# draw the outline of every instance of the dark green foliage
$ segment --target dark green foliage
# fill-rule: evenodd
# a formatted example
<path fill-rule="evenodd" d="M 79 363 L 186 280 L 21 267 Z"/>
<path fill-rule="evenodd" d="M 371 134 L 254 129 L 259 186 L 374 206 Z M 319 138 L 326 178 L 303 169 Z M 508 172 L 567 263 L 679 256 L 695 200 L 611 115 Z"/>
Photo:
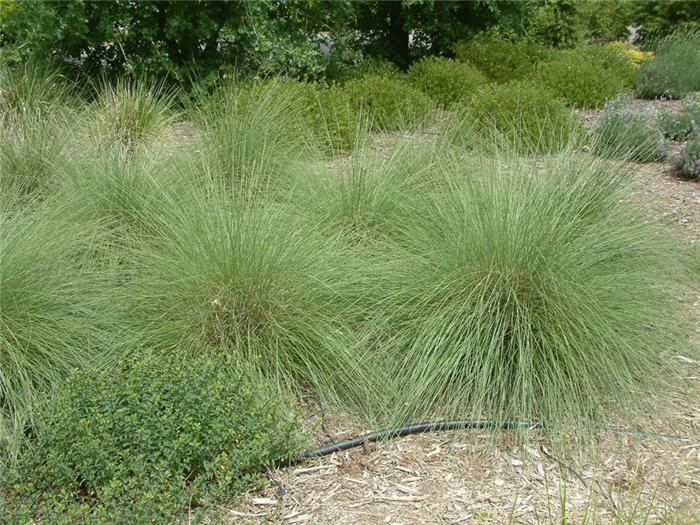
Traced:
<path fill-rule="evenodd" d="M 576 0 L 540 0 L 531 16 L 527 29 L 528 37 L 532 40 L 552 47 L 569 48 L 577 44 L 580 38 L 577 15 L 580 3 Z"/>
<path fill-rule="evenodd" d="M 460 101 L 466 99 L 475 93 L 477 89 L 488 83 L 487 78 L 475 67 L 470 64 L 458 62 L 454 60 L 440 57 L 426 57 L 412 65 L 408 72 L 408 78 L 411 83 L 429 95 L 441 107 L 450 108 Z"/>
<path fill-rule="evenodd" d="M 638 74 L 637 93 L 641 96 L 647 98 L 663 97 L 680 98 L 695 91 L 700 91 L 700 28 L 695 27 L 687 30 L 677 30 L 660 39 L 655 45 L 654 58 L 648 61 L 642 65 Z"/>
<path fill-rule="evenodd" d="M 552 60 L 541 64 L 536 76 L 540 82 L 558 94 L 568 105 L 578 108 L 593 108 L 602 107 L 607 100 L 612 98 L 619 93 L 630 90 L 629 82 L 630 74 L 634 67 L 628 59 L 623 59 L 621 51 L 612 49 L 604 51 L 604 46 L 586 46 L 563 52 Z"/>
<path fill-rule="evenodd" d="M 579 2 L 577 14 L 581 24 L 582 36 L 584 41 L 602 43 L 627 39 L 629 32 L 627 26 L 634 25 L 634 12 L 636 5 L 643 3 L 638 0 L 584 0 Z"/>
<path fill-rule="evenodd" d="M 262 480 L 258 468 L 293 453 L 300 444 L 295 419 L 287 414 L 280 398 L 247 368 L 230 360 L 147 352 L 139 356 L 122 361 L 113 372 L 84 371 L 74 372 L 56 396 L 39 411 L 37 432 L 24 440 L 16 465 L 3 475 L 2 484 L 6 499 L 2 513 L 18 522 L 32 517 L 43 523 L 74 523 L 81 522 L 117 524 L 171 522 L 192 506 L 194 519 L 214 511 L 213 504 L 256 486 Z"/>
<path fill-rule="evenodd" d="M 584 135 L 581 121 L 551 92 L 535 84 L 523 82 L 513 82 L 484 89 L 471 98 L 461 123 L 456 128 L 446 130 L 447 135 L 466 133 L 469 141 L 468 132 L 475 131 L 485 143 L 495 141 L 501 146 L 521 153 L 532 154 L 552 153 L 570 145 Z M 456 143 L 463 143 L 465 138 L 454 136 Z"/>
<path fill-rule="evenodd" d="M 666 112 L 659 115 L 659 124 L 665 136 L 672 140 L 681 141 L 691 136 L 700 134 L 700 93 L 694 93 L 684 98 L 682 110 L 678 112 Z"/>
<path fill-rule="evenodd" d="M 633 100 L 628 96 L 619 96 L 606 103 L 595 131 L 595 148 L 598 153 L 611 157 L 640 162 L 651 162 L 660 160 L 665 157 L 665 147 L 662 134 L 657 124 L 651 116 L 636 111 L 632 106 Z"/>
<path fill-rule="evenodd" d="M 631 18 L 631 25 L 641 25 L 638 38 L 646 48 L 654 48 L 657 40 L 664 35 L 681 28 L 689 28 L 697 24 L 700 20 L 700 3 L 696 0 L 630 0 Z"/>
<path fill-rule="evenodd" d="M 347 82 L 343 87 L 355 107 L 358 114 L 361 110 L 365 112 L 371 120 L 373 129 L 385 131 L 404 129 L 419 129 L 430 123 L 434 116 L 435 107 L 430 97 L 424 92 L 398 77 L 365 76 L 359 79 Z"/>
<path fill-rule="evenodd" d="M 523 78 L 531 72 L 532 68 L 530 58 L 524 53 L 519 45 L 509 41 L 490 39 L 481 37 L 468 42 L 461 42 L 455 45 L 455 54 L 459 60 L 473 64 L 492 81 L 500 83 Z"/>
<path fill-rule="evenodd" d="M 3 13 L 3 46 L 16 51 L 19 61 L 30 55 L 40 61 L 57 60 L 57 64 L 72 73 L 93 77 L 103 74 L 110 76 L 133 74 L 189 82 L 193 70 L 202 78 L 215 76 L 235 65 L 239 70 L 272 73 L 286 72 L 298 76 L 314 76 L 324 71 L 327 61 L 315 38 L 319 31 L 326 30 L 336 22 L 342 24 L 344 6 L 327 3 L 281 2 L 273 1 L 249 2 L 204 0 L 197 2 L 195 17 L 191 3 L 177 1 L 137 2 L 118 0 L 111 2 L 90 1 L 58 2 L 43 0 L 29 0 L 15 5 Z M 342 51 L 341 41 L 337 38 L 336 55 Z"/>
<path fill-rule="evenodd" d="M 700 140 L 694 140 L 687 143 L 676 161 L 676 166 L 679 174 L 685 178 L 692 180 L 700 180 Z"/>

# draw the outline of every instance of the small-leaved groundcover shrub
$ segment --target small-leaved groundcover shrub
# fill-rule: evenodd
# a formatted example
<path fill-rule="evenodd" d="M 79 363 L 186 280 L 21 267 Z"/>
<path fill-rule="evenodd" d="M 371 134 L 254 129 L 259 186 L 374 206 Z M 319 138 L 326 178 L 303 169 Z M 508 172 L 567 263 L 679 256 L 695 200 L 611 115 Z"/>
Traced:
<path fill-rule="evenodd" d="M 635 67 L 619 50 L 593 45 L 565 51 L 552 60 L 541 64 L 536 74 L 537 80 L 556 93 L 570 106 L 581 109 L 602 107 L 607 100 L 622 92 L 631 91 L 631 79 Z"/>
<path fill-rule="evenodd" d="M 668 97 L 673 98 L 681 98 L 690 93 L 700 90 L 700 36 L 700 28 L 681 29 L 668 34 L 654 44 L 654 58 L 642 64 L 638 73 L 637 82 L 637 93 L 644 98 Z"/>
<path fill-rule="evenodd" d="M 692 180 L 700 180 L 700 140 L 696 139 L 687 143 L 682 151 L 677 158 L 676 163 L 676 167 L 679 174 L 683 177 Z"/>
<path fill-rule="evenodd" d="M 445 134 L 455 145 L 470 146 L 476 140 L 485 145 L 490 143 L 502 148 L 526 154 L 544 154 L 558 151 L 584 136 L 582 121 L 573 114 L 554 93 L 535 84 L 527 82 L 513 82 L 508 84 L 496 85 L 481 90 L 471 98 L 462 114 L 454 121 L 446 125 Z"/>
<path fill-rule="evenodd" d="M 673 112 L 667 111 L 659 115 L 659 124 L 665 136 L 670 139 L 676 141 L 682 141 L 691 136 L 700 134 L 700 92 L 687 95 L 683 100 L 683 105 L 681 110 L 677 112 Z"/>
<path fill-rule="evenodd" d="M 517 43 L 481 37 L 469 41 L 457 43 L 454 48 L 455 54 L 460 61 L 470 63 L 475 66 L 493 82 L 502 83 L 523 78 L 532 72 L 533 67 L 529 57 Z"/>
<path fill-rule="evenodd" d="M 633 418 L 642 405 L 645 412 L 654 389 L 671 377 L 662 350 L 681 343 L 676 335 L 687 329 L 678 308 L 676 283 L 669 276 L 683 274 L 683 256 L 668 234 L 646 219 L 637 201 L 630 201 L 623 174 L 614 164 L 582 154 L 563 153 L 539 164 L 507 156 L 465 173 L 461 161 L 445 173 L 450 185 L 444 191 L 425 193 L 421 204 L 411 200 L 412 212 L 402 223 L 402 236 L 392 244 L 388 262 L 369 276 L 367 288 L 381 290 L 381 299 L 375 310 L 375 362 L 382 362 L 393 382 L 386 390 L 388 417 L 402 420 L 428 417 L 474 417 L 535 419 L 556 425 Z"/>
<path fill-rule="evenodd" d="M 386 77 L 370 75 L 346 83 L 343 87 L 356 109 L 356 114 L 365 111 L 371 120 L 371 127 L 376 130 L 385 131 L 412 129 L 419 129 L 430 124 L 434 117 L 435 106 L 429 96 L 419 89 L 398 77 Z"/>
<path fill-rule="evenodd" d="M 278 394 L 244 365 L 219 356 L 183 356 L 176 352 L 163 354 L 147 351 L 123 360 L 111 371 L 84 370 L 73 372 L 57 395 L 38 412 L 36 430 L 24 439 L 16 462 L 2 474 L 3 514 L 17 522 L 68 523 L 171 523 L 187 511 L 193 519 L 216 516 L 215 505 L 257 486 L 261 481 L 260 468 L 294 453 L 302 443 L 294 415 L 289 414 Z"/>
<path fill-rule="evenodd" d="M 407 73 L 409 81 L 415 86 L 429 95 L 440 107 L 451 108 L 459 101 L 469 97 L 479 88 L 487 84 L 489 80 L 475 66 L 450 59 L 441 57 L 425 57 L 412 65 Z"/>
<path fill-rule="evenodd" d="M 594 133 L 594 150 L 600 154 L 618 159 L 642 162 L 660 161 L 667 154 L 663 136 L 654 117 L 634 109 L 633 100 L 630 96 L 620 95 L 606 103 Z"/>

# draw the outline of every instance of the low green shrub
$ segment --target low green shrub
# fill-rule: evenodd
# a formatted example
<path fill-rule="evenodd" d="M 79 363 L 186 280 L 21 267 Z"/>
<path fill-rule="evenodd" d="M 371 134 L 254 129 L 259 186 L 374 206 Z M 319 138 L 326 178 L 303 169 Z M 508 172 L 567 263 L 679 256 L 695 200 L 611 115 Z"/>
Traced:
<path fill-rule="evenodd" d="M 94 143 L 97 149 L 112 148 L 126 153 L 145 148 L 163 137 L 167 130 L 175 121 L 176 115 L 172 108 L 173 94 L 165 90 L 161 84 L 150 85 L 146 82 L 124 79 L 119 79 L 113 83 L 103 83 L 98 92 L 96 100 L 90 105 L 84 117 L 83 130 L 89 141 Z"/>
<path fill-rule="evenodd" d="M 14 429 L 32 419 L 32 411 L 36 401 L 48 395 L 71 369 L 116 359 L 117 344 L 114 340 L 117 309 L 113 301 L 115 282 L 111 273 L 95 264 L 91 257 L 99 250 L 105 250 L 98 225 L 73 220 L 73 212 L 55 201 L 45 206 L 32 206 L 13 213 L 0 209 L 0 352 L 0 439 L 10 438 Z"/>
<path fill-rule="evenodd" d="M 627 71 L 633 71 L 633 66 L 627 58 L 623 57 L 620 51 L 604 46 L 587 46 L 563 52 L 552 60 L 541 64 L 536 75 L 537 80 L 555 92 L 570 106 L 578 108 L 595 108 L 603 106 L 605 102 L 622 92 L 630 91 L 628 83 L 630 77 Z"/>
<path fill-rule="evenodd" d="M 695 28 L 671 32 L 654 44 L 654 58 L 643 64 L 638 72 L 637 81 L 637 92 L 639 96 L 646 98 L 664 97 L 681 98 L 694 91 L 700 91 L 700 45 L 700 29 Z"/>
<path fill-rule="evenodd" d="M 665 136 L 670 139 L 676 141 L 682 141 L 691 136 L 700 134 L 700 93 L 693 93 L 685 97 L 683 101 L 683 106 L 680 112 L 666 112 L 659 115 L 659 124 Z"/>
<path fill-rule="evenodd" d="M 530 74 L 533 69 L 530 59 L 518 44 L 506 41 L 484 38 L 477 38 L 470 41 L 455 44 L 455 54 L 459 60 L 473 64 L 492 81 L 500 83 L 521 79 Z"/>
<path fill-rule="evenodd" d="M 472 171 L 461 162 L 445 173 L 445 189 L 423 194 L 423 203 L 413 200 L 385 263 L 369 276 L 368 295 L 376 288 L 383 297 L 375 307 L 373 362 L 383 362 L 392 381 L 384 406 L 395 421 L 428 417 L 474 417 L 535 419 L 558 424 L 633 419 L 635 414 L 648 413 L 648 403 L 661 383 L 670 378 L 659 349 L 683 344 L 676 336 L 685 330 L 677 299 L 677 288 L 669 276 L 685 271 L 676 241 L 647 218 L 624 184 L 625 174 L 612 163 L 580 154 L 565 154 L 535 163 L 507 156 Z"/>
<path fill-rule="evenodd" d="M 584 136 L 582 122 L 564 104 L 555 94 L 535 84 L 526 82 L 514 82 L 495 86 L 481 90 L 470 99 L 465 111 L 456 122 L 447 125 L 446 134 L 457 144 L 464 144 L 474 140 L 474 132 L 484 142 L 492 142 L 500 147 L 527 154 L 542 154 L 555 152 L 570 145 L 576 140 Z"/>
<path fill-rule="evenodd" d="M 213 504 L 255 487 L 261 482 L 260 467 L 292 454 L 300 444 L 295 418 L 289 416 L 278 396 L 253 376 L 247 368 L 230 360 L 148 352 L 124 361 L 112 372 L 82 371 L 72 374 L 63 388 L 38 414 L 40 424 L 34 435 L 24 440 L 16 465 L 3 475 L 4 514 L 18 522 L 25 520 L 55 523 L 169 523 L 177 520 L 187 510 L 194 519 L 215 515 Z"/>
<path fill-rule="evenodd" d="M 458 62 L 451 59 L 439 57 L 425 57 L 412 65 L 409 69 L 408 78 L 411 83 L 426 93 L 439 105 L 444 108 L 451 108 L 459 101 L 469 97 L 479 88 L 487 84 L 488 80 L 476 67 L 470 64 Z"/>
<path fill-rule="evenodd" d="M 387 78 L 379 76 L 367 76 L 347 82 L 344 88 L 356 109 L 356 114 L 366 112 L 372 123 L 372 128 L 381 131 L 387 131 L 407 129 L 419 129 L 427 125 L 433 120 L 435 107 L 430 97 L 418 89 L 398 78 Z"/>
<path fill-rule="evenodd" d="M 676 166 L 678 173 L 685 178 L 692 180 L 700 180 L 700 140 L 694 140 L 687 143 L 677 159 Z"/>
<path fill-rule="evenodd" d="M 666 150 L 662 133 L 654 119 L 650 116 L 635 110 L 632 105 L 634 100 L 629 96 L 620 95 L 606 104 L 595 129 L 595 150 L 600 154 L 611 157 L 640 162 L 649 162 L 658 161 L 664 158 L 666 154 Z"/>
<path fill-rule="evenodd" d="M 337 73 L 330 78 L 341 83 L 361 78 L 365 76 L 378 76 L 386 78 L 391 78 L 400 75 L 400 70 L 395 64 L 385 59 L 374 57 L 370 57 Z"/>

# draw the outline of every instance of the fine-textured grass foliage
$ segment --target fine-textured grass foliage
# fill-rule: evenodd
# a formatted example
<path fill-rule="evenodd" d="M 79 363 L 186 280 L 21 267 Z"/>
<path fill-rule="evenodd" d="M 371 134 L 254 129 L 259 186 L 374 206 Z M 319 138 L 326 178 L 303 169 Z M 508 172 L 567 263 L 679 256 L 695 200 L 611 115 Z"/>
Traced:
<path fill-rule="evenodd" d="M 459 101 L 470 97 L 481 87 L 488 83 L 488 79 L 473 65 L 441 57 L 425 57 L 412 65 L 407 73 L 409 81 L 429 95 L 440 107 L 447 108 L 453 107 Z"/>
<path fill-rule="evenodd" d="M 26 439 L 16 464 L 1 476 L 4 493 L 3 515 L 14 523 L 39 521 L 45 523 L 173 523 L 184 513 L 190 511 L 189 518 L 202 522 L 217 516 L 215 504 L 259 485 L 262 477 L 259 468 L 294 453 L 301 443 L 294 417 L 289 415 L 281 398 L 247 367 L 230 359 L 147 353 L 124 361 L 113 373 L 90 371 L 75 372 L 53 400 L 38 412 L 40 424 L 32 437 Z"/>
<path fill-rule="evenodd" d="M 374 322 L 376 352 L 382 355 L 393 385 L 385 390 L 397 394 L 385 402 L 391 416 L 401 418 L 451 416 L 537 419 L 549 422 L 604 420 L 646 400 L 643 394 L 665 375 L 661 353 L 677 342 L 678 320 L 671 276 L 681 261 L 671 241 L 624 200 L 627 194 L 618 175 L 608 164 L 586 157 L 566 155 L 549 161 L 543 170 L 515 158 L 505 159 L 472 173 L 450 176 L 451 190 L 429 194 L 402 225 L 405 233 L 383 266 L 375 269 L 374 285 L 383 292 Z"/>
<path fill-rule="evenodd" d="M 482 90 L 472 97 L 461 116 L 447 124 L 445 134 L 457 145 L 473 145 L 476 133 L 483 148 L 494 142 L 500 147 L 525 154 L 544 154 L 558 151 L 584 136 L 581 120 L 571 113 L 561 100 L 553 93 L 535 84 L 524 82 L 515 82 L 493 86 Z"/>
<path fill-rule="evenodd" d="M 0 137 L 0 191 L 4 199 L 13 196 L 13 206 L 19 205 L 28 198 L 36 197 L 46 188 L 47 184 L 55 175 L 57 169 L 62 161 L 67 138 L 66 134 L 60 123 L 41 115 L 26 113 L 18 117 L 13 118 L 11 124 L 2 130 Z"/>
<path fill-rule="evenodd" d="M 97 267 L 89 255 L 102 248 L 98 228 L 92 224 L 72 220 L 72 211 L 52 202 L 49 210 L 42 207 L 13 214 L 0 213 L 0 370 L 0 405 L 4 439 L 13 427 L 31 418 L 31 411 L 37 400 L 50 393 L 70 369 L 98 362 L 106 362 L 115 358 L 114 326 L 116 307 L 110 297 L 115 285 L 108 271 Z"/>
<path fill-rule="evenodd" d="M 136 252 L 136 272 L 128 290 L 132 314 L 130 324 L 149 346 L 165 349 L 181 348 L 194 353 L 211 352 L 241 355 L 268 376 L 294 389 L 302 385 L 311 385 L 325 398 L 332 400 L 337 396 L 353 397 L 355 387 L 347 384 L 358 366 L 359 357 L 354 351 L 354 343 L 343 292 L 347 277 L 340 269 L 347 263 L 336 236 L 324 236 L 318 230 L 318 224 L 309 222 L 293 210 L 241 196 L 233 197 L 225 189 L 211 187 L 205 192 L 195 192 L 176 201 L 152 218 L 155 232 Z"/>
<path fill-rule="evenodd" d="M 631 97 L 627 96 L 619 96 L 607 102 L 601 115 L 595 131 L 595 150 L 602 155 L 620 159 L 641 162 L 649 162 L 658 161 L 664 158 L 666 154 L 666 149 L 662 133 L 653 117 L 634 109 Z"/>
<path fill-rule="evenodd" d="M 532 72 L 533 68 L 531 61 L 520 45 L 511 42 L 481 37 L 470 41 L 457 43 L 455 47 L 455 54 L 459 60 L 473 64 L 493 82 L 503 83 L 524 78 Z"/>
<path fill-rule="evenodd" d="M 365 111 L 371 120 L 371 127 L 376 130 L 387 131 L 406 129 L 419 129 L 431 123 L 434 117 L 435 107 L 430 97 L 417 88 L 398 78 L 389 78 L 372 75 L 349 81 L 343 87 L 356 109 L 356 114 Z"/>
<path fill-rule="evenodd" d="M 305 109 L 299 101 L 307 101 L 298 83 L 281 79 L 247 82 L 222 85 L 213 95 L 200 98 L 191 112 L 202 133 L 203 151 L 202 160 L 213 178 L 235 184 L 246 181 L 255 181 L 266 184 L 272 181 L 276 184 L 290 173 L 298 163 L 308 159 L 316 147 L 312 143 L 310 131 L 305 127 Z"/>
<path fill-rule="evenodd" d="M 620 54 L 614 50 L 606 50 L 604 46 L 588 46 L 566 51 L 559 54 L 555 58 L 540 65 L 535 76 L 538 81 L 556 93 L 570 106 L 578 108 L 595 108 L 602 107 L 608 99 L 615 97 L 619 93 L 630 91 L 628 83 L 629 78 L 615 66 L 622 64 L 624 68 L 634 69 L 628 60 L 622 57 L 622 61 L 612 60 L 606 62 L 605 58 L 610 54 Z"/>
<path fill-rule="evenodd" d="M 114 149 L 127 154 L 144 148 L 163 138 L 169 127 L 175 122 L 176 114 L 172 108 L 173 94 L 165 89 L 162 84 L 149 85 L 146 81 L 119 79 L 113 83 L 105 82 L 100 85 L 96 100 L 88 107 L 82 127 L 88 139 L 95 142 L 95 147 L 99 149 Z"/>
<path fill-rule="evenodd" d="M 670 139 L 676 141 L 682 141 L 690 137 L 700 135 L 700 93 L 693 93 L 686 96 L 683 100 L 683 104 L 682 109 L 678 112 L 664 112 L 659 115 L 659 124 L 665 136 Z"/>
<path fill-rule="evenodd" d="M 694 91 L 700 91 L 700 38 L 700 29 L 696 28 L 677 30 L 665 36 L 655 43 L 654 58 L 641 66 L 638 76 L 637 93 L 641 96 L 647 98 L 663 97 L 680 98 Z"/>
<path fill-rule="evenodd" d="M 48 116 L 67 103 L 70 97 L 71 89 L 70 85 L 65 78 L 49 68 L 30 62 L 21 67 L 13 68 L 7 66 L 0 68 L 0 125 L 9 121 L 14 117 L 26 114 Z"/>

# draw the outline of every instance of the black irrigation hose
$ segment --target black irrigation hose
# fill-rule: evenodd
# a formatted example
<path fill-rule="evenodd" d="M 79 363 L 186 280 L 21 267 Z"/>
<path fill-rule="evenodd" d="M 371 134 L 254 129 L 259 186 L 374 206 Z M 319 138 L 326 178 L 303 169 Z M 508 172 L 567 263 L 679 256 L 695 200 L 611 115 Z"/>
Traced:
<path fill-rule="evenodd" d="M 413 434 L 464 429 L 489 429 L 498 428 L 504 430 L 510 430 L 518 428 L 535 429 L 541 429 L 546 426 L 541 422 L 518 420 L 475 419 L 456 419 L 431 422 L 415 423 L 368 433 L 340 441 L 330 443 L 311 450 L 304 451 L 292 458 L 278 460 L 271 466 L 263 469 L 266 471 L 273 468 L 288 467 L 308 459 L 327 455 L 384 439 L 407 436 Z M 683 437 L 667 434 L 651 433 L 615 427 L 596 427 L 595 431 L 648 438 L 656 438 L 674 440 L 683 440 Z"/>

